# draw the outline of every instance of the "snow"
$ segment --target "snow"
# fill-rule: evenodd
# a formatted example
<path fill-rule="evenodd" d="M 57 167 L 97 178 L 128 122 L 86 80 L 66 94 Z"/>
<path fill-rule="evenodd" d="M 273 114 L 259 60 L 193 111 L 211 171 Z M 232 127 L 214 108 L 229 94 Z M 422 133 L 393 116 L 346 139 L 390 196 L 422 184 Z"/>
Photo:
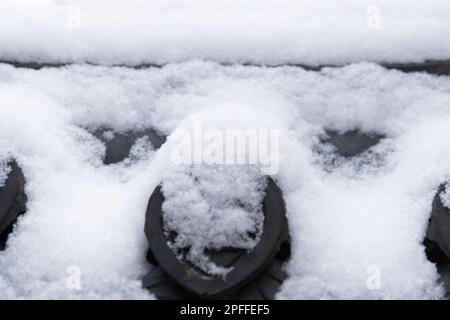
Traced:
<path fill-rule="evenodd" d="M 376 174 L 379 168 L 386 165 L 386 154 L 393 151 L 394 147 L 392 139 L 380 138 L 380 141 L 369 149 L 362 152 L 356 157 L 347 155 L 341 155 L 335 146 L 326 139 L 327 137 L 325 132 L 323 137 L 317 137 L 313 143 L 312 148 L 316 155 L 314 159 L 318 165 L 322 166 L 324 170 L 330 173 L 336 170 L 338 170 L 346 175 L 356 178 L 361 175 L 369 173 Z"/>
<path fill-rule="evenodd" d="M 279 130 L 279 171 L 273 176 L 281 188 L 286 202 L 292 246 L 292 256 L 286 267 L 288 277 L 278 294 L 278 298 L 442 298 L 443 292 L 435 266 L 426 259 L 422 243 L 426 230 L 433 197 L 440 183 L 449 178 L 450 134 L 450 78 L 416 73 L 406 74 L 367 63 L 354 64 L 341 68 L 325 68 L 320 72 L 306 71 L 297 67 L 277 67 L 225 66 L 212 62 L 192 61 L 158 68 L 136 69 L 82 65 L 38 70 L 17 69 L 8 65 L 0 65 L 0 157 L 15 157 L 20 164 L 27 179 L 28 213 L 20 218 L 4 252 L 0 252 L 0 298 L 152 298 L 141 287 L 140 281 L 149 267 L 144 258 L 148 247 L 143 231 L 145 210 L 148 198 L 171 166 L 171 152 L 178 142 L 173 134 L 158 151 L 137 152 L 134 161 L 105 166 L 101 162 L 105 146 L 89 132 L 104 126 L 119 131 L 152 127 L 161 134 L 169 135 L 179 128 L 188 128 L 196 121 L 201 121 L 206 127 L 222 129 L 240 127 Z M 380 161 L 366 163 L 358 158 L 342 159 L 333 168 L 321 161 L 317 146 L 326 128 L 341 131 L 358 129 L 368 132 L 378 132 L 387 136 L 374 149 Z M 81 273 L 81 288 L 66 285 L 75 270 Z M 379 286 L 369 286 L 372 275 L 379 275 Z"/>
<path fill-rule="evenodd" d="M 96 1 L 80 0 L 2 0 L 0 4 L 0 59 L 27 62 L 90 62 L 100 64 L 122 64 L 129 65 L 174 63 L 195 59 L 212 60 L 223 63 L 244 63 L 274 65 L 290 63 L 311 65 L 326 64 L 342 64 L 363 61 L 392 62 L 419 62 L 429 59 L 448 59 L 450 54 L 449 27 L 450 3 L 446 0 L 344 0 L 337 2 L 322 0 L 251 0 L 243 2 L 236 0 L 192 0 L 188 1 L 174 0 L 100 0 Z"/>
<path fill-rule="evenodd" d="M 443 191 L 440 195 L 440 199 L 445 207 L 450 208 L 450 202 L 449 189 L 447 185 L 445 187 L 444 193 Z"/>
<path fill-rule="evenodd" d="M 0 157 L 0 187 L 3 186 L 11 170 L 11 168 L 8 164 L 8 160 L 10 159 L 1 159 Z"/>
<path fill-rule="evenodd" d="M 225 275 L 233 268 L 225 268 L 217 265 L 206 256 L 206 250 L 219 250 L 224 248 L 253 249 L 258 242 L 263 229 L 264 217 L 262 209 L 265 187 L 265 180 L 256 166 L 242 165 L 227 165 L 176 165 L 166 171 L 162 180 L 162 189 L 165 199 L 163 206 L 163 217 L 165 231 L 169 240 L 171 234 L 176 234 L 175 238 L 170 244 L 173 251 L 181 258 L 190 261 L 194 266 L 211 275 Z"/>

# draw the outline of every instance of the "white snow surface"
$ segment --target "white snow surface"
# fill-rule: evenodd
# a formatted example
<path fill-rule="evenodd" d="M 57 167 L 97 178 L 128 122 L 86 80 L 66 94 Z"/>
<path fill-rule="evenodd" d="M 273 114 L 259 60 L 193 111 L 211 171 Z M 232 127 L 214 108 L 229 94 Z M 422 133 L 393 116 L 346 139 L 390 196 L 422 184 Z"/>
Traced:
<path fill-rule="evenodd" d="M 263 229 L 264 217 L 262 206 L 266 184 L 266 180 L 256 165 L 228 165 L 224 164 L 184 165 L 174 165 L 165 172 L 162 181 L 162 189 L 165 199 L 163 206 L 163 218 L 165 231 L 169 239 L 174 234 L 174 238 L 169 245 L 177 256 L 190 262 L 195 266 L 208 274 L 224 276 L 233 269 L 216 265 L 206 254 L 206 250 L 215 251 L 225 248 L 231 248 L 252 250 L 258 242 Z"/>
<path fill-rule="evenodd" d="M 85 128 L 110 127 L 117 131 L 151 127 L 166 135 L 197 120 L 211 127 L 229 128 L 246 127 L 279 129 L 280 133 L 280 168 L 274 178 L 282 189 L 286 204 L 292 245 L 292 256 L 286 267 L 288 277 L 278 294 L 278 298 L 361 298 L 365 299 L 416 298 L 435 299 L 444 296 L 435 266 L 426 259 L 422 243 L 431 209 L 431 202 L 439 184 L 449 178 L 450 169 L 450 90 L 450 78 L 417 73 L 407 74 L 366 63 L 355 64 L 342 68 L 325 68 L 320 72 L 306 71 L 297 67 L 266 68 L 262 67 L 226 66 L 211 62 L 193 61 L 159 68 L 139 69 L 96 67 L 84 65 L 39 70 L 17 69 L 9 65 L 0 65 L 0 158 L 14 157 L 22 167 L 27 180 L 28 212 L 19 219 L 4 251 L 0 253 L 0 298 L 151 298 L 139 282 L 150 266 L 145 261 L 147 245 L 143 230 L 147 200 L 170 166 L 170 154 L 175 142 L 172 135 L 159 150 L 141 154 L 134 161 L 105 166 L 101 159 L 106 147 Z M 377 146 L 377 154 L 384 160 L 362 165 L 356 158 L 330 170 L 319 160 L 314 148 L 325 128 L 344 131 L 354 129 L 383 133 L 388 137 Z M 81 288 L 72 290 L 66 285 L 75 270 L 81 271 Z M 380 276 L 380 288 L 369 289 L 367 284 L 374 269 Z"/>
<path fill-rule="evenodd" d="M 55 62 L 90 62 L 100 64 L 117 64 L 136 65 L 148 63 L 163 64 L 194 59 L 212 60 L 224 63 L 280 64 L 287 63 L 315 65 L 320 64 L 342 64 L 363 61 L 392 62 L 420 62 L 426 59 L 448 59 L 450 55 L 450 22 L 450 2 L 446 0 L 343 0 L 339 1 L 317 0 L 213 0 L 95 0 L 1 0 L 0 5 L 0 60 Z"/>

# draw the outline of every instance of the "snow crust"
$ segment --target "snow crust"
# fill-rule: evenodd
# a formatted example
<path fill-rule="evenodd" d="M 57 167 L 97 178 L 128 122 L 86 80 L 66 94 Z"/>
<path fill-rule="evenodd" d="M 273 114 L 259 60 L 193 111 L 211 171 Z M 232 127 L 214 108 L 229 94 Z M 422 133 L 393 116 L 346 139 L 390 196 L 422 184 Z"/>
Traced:
<path fill-rule="evenodd" d="M 443 292 L 435 266 L 426 259 L 422 243 L 429 217 L 432 199 L 440 183 L 449 179 L 450 135 L 450 78 L 416 73 L 407 74 L 366 63 L 356 64 L 337 69 L 327 68 L 318 73 L 295 67 L 264 68 L 260 67 L 224 66 L 211 62 L 194 61 L 160 68 L 139 69 L 76 66 L 36 71 L 0 65 L 0 158 L 14 156 L 22 167 L 27 180 L 28 213 L 20 218 L 4 252 L 0 253 L 0 298 L 151 298 L 150 294 L 141 289 L 140 280 L 150 266 L 145 261 L 147 245 L 143 230 L 146 205 L 149 197 L 170 167 L 170 154 L 177 141 L 171 135 L 159 151 L 137 153 L 135 161 L 106 166 L 100 162 L 106 147 L 88 131 L 98 127 L 108 127 L 118 131 L 150 127 L 168 136 L 179 128 L 200 120 L 208 126 L 223 128 L 247 127 L 279 129 L 280 133 L 280 169 L 274 177 L 281 188 L 286 202 L 292 245 L 292 256 L 286 267 L 289 276 L 278 295 L 279 298 L 385 298 L 442 298 Z M 316 148 L 325 128 L 342 131 L 356 129 L 387 135 L 376 147 L 376 153 L 382 161 L 361 164 L 358 158 L 347 159 L 331 169 L 322 162 Z M 75 271 L 81 271 L 81 289 L 70 286 Z M 379 286 L 371 286 L 373 275 L 379 275 Z"/>
<path fill-rule="evenodd" d="M 450 3 L 446 0 L 344 0 L 333 2 L 322 0 L 251 0 L 247 1 L 231 0 L 185 0 L 96 0 L 1 0 L 0 5 L 0 60 L 54 62 L 88 62 L 104 64 L 163 64 L 194 59 L 212 60 L 224 63 L 282 64 L 289 63 L 314 65 L 321 64 L 343 64 L 361 61 L 394 62 L 420 62 L 427 59 L 448 59 L 450 55 L 449 25 Z"/>

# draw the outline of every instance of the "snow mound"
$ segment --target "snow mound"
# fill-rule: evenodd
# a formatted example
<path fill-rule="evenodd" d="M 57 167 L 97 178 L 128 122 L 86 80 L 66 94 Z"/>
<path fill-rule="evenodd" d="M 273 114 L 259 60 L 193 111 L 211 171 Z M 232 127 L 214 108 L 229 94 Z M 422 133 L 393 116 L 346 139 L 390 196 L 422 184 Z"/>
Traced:
<path fill-rule="evenodd" d="M 421 62 L 427 59 L 446 59 L 450 57 L 449 25 L 450 5 L 447 0 L 343 0 L 333 3 L 326 0 L 263 0 L 251 0 L 243 2 L 238 0 L 193 0 L 189 1 L 171 0 L 94 0 L 2 0 L 0 4 L 0 60 L 60 63 L 65 62 L 138 65 L 145 64 L 164 64 L 197 59 L 212 60 L 224 63 L 246 63 L 272 65 L 291 63 L 312 65 L 325 64 L 342 64 L 361 61 L 394 62 Z"/>

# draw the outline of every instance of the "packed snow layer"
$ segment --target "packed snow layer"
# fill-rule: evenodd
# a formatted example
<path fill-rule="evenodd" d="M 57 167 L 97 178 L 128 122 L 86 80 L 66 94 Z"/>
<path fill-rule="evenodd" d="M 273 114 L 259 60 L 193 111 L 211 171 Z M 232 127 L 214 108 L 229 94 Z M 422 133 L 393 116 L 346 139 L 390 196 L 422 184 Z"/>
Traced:
<path fill-rule="evenodd" d="M 448 59 L 450 55 L 450 22 L 450 3 L 446 0 L 344 0 L 331 2 L 326 0 L 251 0 L 247 1 L 231 0 L 193 0 L 189 1 L 175 0 L 96 0 L 1 0 L 0 5 L 0 60 L 53 62 L 84 62 L 135 65 L 148 63 L 159 64 L 185 61 L 191 59 L 208 59 L 224 63 L 278 64 L 289 63 L 314 65 L 321 64 L 341 64 L 360 61 L 395 62 L 420 62 L 426 59 Z"/>
<path fill-rule="evenodd" d="M 171 151 L 177 143 L 172 135 L 158 151 L 144 152 L 133 161 L 106 166 L 101 161 L 106 147 L 88 131 L 100 127 L 109 127 L 119 131 L 151 127 L 168 136 L 178 128 L 189 128 L 196 120 L 206 127 L 233 128 L 279 129 L 279 169 L 274 177 L 282 190 L 286 203 L 293 253 L 287 267 L 288 278 L 279 293 L 280 298 L 441 298 L 443 293 L 435 266 L 426 259 L 422 243 L 431 209 L 431 202 L 438 185 L 450 176 L 450 137 L 450 78 L 416 73 L 406 74 L 365 63 L 313 72 L 294 67 L 269 68 L 220 65 L 216 63 L 194 61 L 160 68 L 140 69 L 75 66 L 35 71 L 0 65 L 0 158 L 15 157 L 22 167 L 27 180 L 28 212 L 20 218 L 4 252 L 0 253 L 0 298 L 150 298 L 150 294 L 141 289 L 140 280 L 150 266 L 145 261 L 147 245 L 143 230 L 146 205 L 149 197 L 171 165 Z M 362 163 L 356 157 L 330 169 L 320 158 L 316 145 L 325 128 L 342 131 L 358 128 L 387 135 L 376 148 L 381 161 Z"/>

